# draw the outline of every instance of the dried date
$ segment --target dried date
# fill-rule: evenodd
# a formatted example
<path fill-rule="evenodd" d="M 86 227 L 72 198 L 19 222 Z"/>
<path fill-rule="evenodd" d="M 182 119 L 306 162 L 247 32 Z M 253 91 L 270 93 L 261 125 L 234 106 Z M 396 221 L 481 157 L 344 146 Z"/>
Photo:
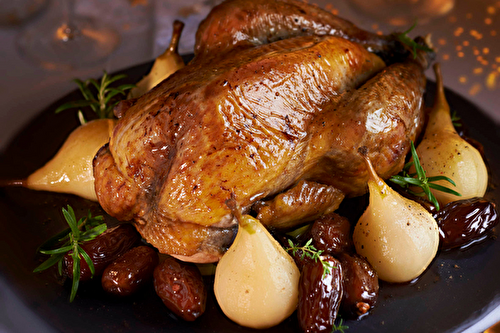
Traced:
<path fill-rule="evenodd" d="M 332 254 L 341 253 L 352 249 L 351 225 L 348 219 L 333 212 L 332 214 L 326 215 L 316 220 L 313 224 L 310 232 L 314 242 L 315 247 L 319 250 Z"/>
<path fill-rule="evenodd" d="M 108 265 L 135 245 L 141 238 L 134 226 L 130 224 L 123 224 L 107 230 L 93 240 L 81 244 L 81 246 L 89 256 L 94 266 L 96 276 L 100 276 Z M 73 260 L 71 256 L 71 251 L 64 256 L 63 265 L 65 273 L 69 278 L 73 278 Z M 92 275 L 90 269 L 85 260 L 80 259 L 80 281 L 87 281 L 91 279 Z"/>
<path fill-rule="evenodd" d="M 159 257 L 157 252 L 149 246 L 139 246 L 131 249 L 125 253 L 104 269 L 101 281 L 103 289 L 107 292 L 119 296 L 127 296 L 132 294 L 138 290 L 144 283 L 151 281 L 153 276 L 153 272 L 159 261 Z"/>
<path fill-rule="evenodd" d="M 352 318 L 357 318 L 367 314 L 375 305 L 379 294 L 379 287 L 378 276 L 376 272 L 368 262 L 363 258 L 355 254 L 351 255 L 345 253 L 339 258 L 342 266 L 343 274 L 343 295 L 341 305 L 341 310 L 343 315 Z"/>
<path fill-rule="evenodd" d="M 339 261 L 330 255 L 323 255 L 322 260 L 329 263 L 334 267 L 325 275 L 321 261 L 308 261 L 303 267 L 299 284 L 299 297 L 297 314 L 299 322 L 303 332 L 307 333 L 320 332 L 331 332 L 334 323 L 339 309 L 343 293 L 342 278 L 343 275 L 341 266 Z"/>
<path fill-rule="evenodd" d="M 497 211 L 494 203 L 482 198 L 471 198 L 473 199 L 462 200 L 451 202 L 446 205 L 439 211 L 433 215 L 438 224 L 440 233 L 440 249 L 449 249 L 464 246 L 475 240 L 479 239 L 495 226 L 498 224 L 499 220 Z"/>
<path fill-rule="evenodd" d="M 154 284 L 157 295 L 161 298 L 164 304 L 173 312 L 185 320 L 189 321 L 193 321 L 204 313 L 206 305 L 207 293 L 201 274 L 196 265 L 180 261 L 168 255 L 165 260 L 158 265 L 154 271 Z"/>

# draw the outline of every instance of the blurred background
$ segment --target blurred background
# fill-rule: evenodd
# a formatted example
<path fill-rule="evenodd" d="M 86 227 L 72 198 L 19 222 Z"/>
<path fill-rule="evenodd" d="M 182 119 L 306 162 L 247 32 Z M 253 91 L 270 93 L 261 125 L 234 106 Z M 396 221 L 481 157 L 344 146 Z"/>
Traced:
<path fill-rule="evenodd" d="M 8 143 L 10 138 L 40 111 L 67 93 L 78 88 L 71 80 L 77 78 L 83 79 L 100 77 L 105 69 L 108 73 L 150 61 L 163 52 L 170 42 L 173 20 L 178 19 L 185 23 L 179 49 L 181 54 L 192 54 L 195 32 L 199 23 L 219 0 L 0 0 L 0 152 Z M 416 28 L 411 32 L 410 36 L 431 34 L 433 43 L 438 52 L 437 59 L 442 65 L 445 85 L 474 103 L 496 123 L 500 122 L 500 0 L 457 1 L 451 0 L 309 0 L 309 2 L 350 20 L 362 28 L 381 34 L 405 31 L 417 22 Z M 11 332 L 28 323 L 20 314 L 6 310 L 17 301 L 4 286 L 0 286 L 0 318 L 0 332 Z M 99 44 L 96 53 L 92 53 L 90 44 L 82 45 L 75 56 L 63 44 L 83 32 L 84 36 Z M 500 310 L 497 309 L 468 332 L 479 332 L 500 319 Z M 55 33 L 62 42 L 62 48 L 54 51 L 49 44 Z M 74 22 L 75 26 L 61 26 L 61 21 Z M 433 73 L 429 69 L 428 78 L 434 79 Z M 41 324 L 38 331 L 43 332 Z"/>
<path fill-rule="evenodd" d="M 0 0 L 0 97 L 3 104 L 0 111 L 0 124 L 10 124 L 0 132 L 0 150 L 8 142 L 8 138 L 34 115 L 55 100 L 76 87 L 70 80 L 77 78 L 85 79 L 102 75 L 103 70 L 111 72 L 149 61 L 163 52 L 170 40 L 173 20 L 180 19 L 186 24 L 181 38 L 179 51 L 184 54 L 192 53 L 194 42 L 194 34 L 199 23 L 219 0 Z M 407 30 L 416 21 L 418 26 L 411 32 L 410 36 L 431 34 L 433 43 L 438 52 L 437 61 L 441 62 L 446 86 L 471 100 L 496 122 L 500 122 L 500 35 L 500 0 L 457 1 L 453 0 L 309 0 L 325 9 L 350 20 L 362 28 L 382 34 Z M 73 64 L 63 67 L 43 61 L 36 54 L 48 44 L 36 38 L 36 34 L 50 35 L 46 22 L 58 23 L 67 14 L 69 4 L 73 6 L 75 15 L 93 19 L 99 23 L 105 23 L 117 33 L 118 39 L 107 45 L 109 54 L 91 63 L 78 63 L 78 58 Z M 428 76 L 432 79 L 434 74 L 429 69 Z M 80 53 L 87 55 L 84 47 Z"/>

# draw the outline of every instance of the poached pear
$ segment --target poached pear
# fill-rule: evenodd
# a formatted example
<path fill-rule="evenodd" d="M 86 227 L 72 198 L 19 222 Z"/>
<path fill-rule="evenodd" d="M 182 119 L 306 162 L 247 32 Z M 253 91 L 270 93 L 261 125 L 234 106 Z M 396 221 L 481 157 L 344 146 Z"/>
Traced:
<path fill-rule="evenodd" d="M 178 47 L 180 38 L 184 25 L 182 21 L 175 20 L 173 26 L 173 34 L 168 48 L 160 55 L 156 58 L 149 73 L 138 82 L 135 87 L 131 89 L 127 97 L 128 99 L 133 98 L 138 98 L 150 90 L 179 69 L 185 66 L 183 59 L 178 53 Z"/>
<path fill-rule="evenodd" d="M 368 158 L 365 157 L 370 177 L 368 182 L 369 192 L 369 205 L 356 224 L 353 235 L 353 240 L 357 253 L 366 258 L 376 271 L 380 279 L 390 282 L 400 283 L 410 281 L 418 277 L 429 265 L 437 253 L 439 242 L 439 235 L 438 226 L 432 215 L 419 204 L 402 196 L 391 188 L 377 175 Z"/>
<path fill-rule="evenodd" d="M 30 175 L 26 180 L 22 181 L 22 186 L 35 190 L 40 190 L 74 194 L 90 200 L 97 201 L 94 185 L 93 166 L 93 159 L 98 150 L 109 141 L 110 136 L 115 124 L 115 120 L 107 119 L 98 119 L 86 123 L 76 128 L 68 137 L 60 149 L 53 158 L 42 167 Z"/>
<path fill-rule="evenodd" d="M 238 232 L 232 245 L 219 262 L 216 268 L 214 290 L 217 301 L 226 316 L 240 325 L 252 328 L 263 329 L 277 325 L 288 317 L 295 311 L 298 301 L 298 285 L 300 277 L 300 273 L 294 261 L 258 220 L 248 215 L 238 217 L 239 227 Z"/>
<path fill-rule="evenodd" d="M 460 196 L 433 189 L 430 190 L 442 206 L 453 201 L 484 196 L 488 185 L 488 174 L 486 166 L 479 151 L 459 135 L 454 128 L 450 114 L 450 107 L 446 100 L 442 77 L 439 64 L 435 64 L 434 69 L 436 77 L 437 90 L 434 104 L 430 113 L 428 123 L 422 140 L 416 149 L 420 162 L 428 177 L 439 176 L 444 176 L 453 180 L 457 186 L 452 189 L 461 194 Z M 445 180 L 435 181 L 437 185 L 450 186 Z M 415 172 L 413 167 L 410 172 Z"/>

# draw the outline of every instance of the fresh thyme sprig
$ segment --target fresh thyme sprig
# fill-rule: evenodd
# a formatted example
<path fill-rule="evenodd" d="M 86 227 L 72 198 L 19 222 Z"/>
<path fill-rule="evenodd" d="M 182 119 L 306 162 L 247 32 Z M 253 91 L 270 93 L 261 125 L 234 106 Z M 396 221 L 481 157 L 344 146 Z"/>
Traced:
<path fill-rule="evenodd" d="M 431 188 L 440 191 L 453 194 L 457 196 L 461 196 L 461 194 L 451 189 L 441 185 L 435 184 L 433 182 L 444 180 L 449 182 L 454 186 L 456 186 L 455 182 L 451 179 L 445 176 L 441 176 L 427 177 L 425 171 L 420 163 L 413 141 L 411 141 L 411 152 L 413 160 L 409 162 L 405 165 L 401 175 L 391 176 L 390 181 L 400 186 L 408 192 L 414 195 L 419 196 L 427 195 L 428 199 L 433 203 L 437 210 L 441 209 L 437 200 L 430 190 Z M 415 192 L 410 190 L 410 186 L 419 186 L 424 192 Z M 414 165 L 416 173 L 409 173 L 409 168 Z"/>
<path fill-rule="evenodd" d="M 349 327 L 345 325 L 343 325 L 343 320 L 341 317 L 337 326 L 334 322 L 331 333 L 338 332 L 345 333 L 344 329 L 345 330 L 349 329 Z"/>
<path fill-rule="evenodd" d="M 302 260 L 306 257 L 313 259 L 315 262 L 320 261 L 323 267 L 323 277 L 332 272 L 330 270 L 334 268 L 332 264 L 328 262 L 326 262 L 321 258 L 322 250 L 317 250 L 312 243 L 313 239 L 311 237 L 304 246 L 298 246 L 294 244 L 292 240 L 288 239 L 289 248 L 284 248 L 287 252 L 291 251 L 294 256 L 299 251 L 302 251 L 301 258 Z"/>
<path fill-rule="evenodd" d="M 80 261 L 82 257 L 88 265 L 93 276 L 95 272 L 94 266 L 89 256 L 80 245 L 83 242 L 89 241 L 94 239 L 101 234 L 107 229 L 107 225 L 103 221 L 103 216 L 92 217 L 90 211 L 87 216 L 77 221 L 74 211 L 68 204 L 67 209 L 62 208 L 63 215 L 69 226 L 69 228 L 56 235 L 44 243 L 39 249 L 39 253 L 50 255 L 48 259 L 36 268 L 35 267 L 34 272 L 40 272 L 56 264 L 58 265 L 58 272 L 62 276 L 62 265 L 65 254 L 71 251 L 71 256 L 73 260 L 73 276 L 72 287 L 70 297 L 70 303 L 74 300 L 78 289 L 80 277 Z M 47 249 L 61 243 L 61 247 L 54 249 Z"/>
<path fill-rule="evenodd" d="M 94 79 L 89 79 L 85 81 L 78 79 L 73 80 L 75 81 L 85 99 L 66 103 L 58 107 L 55 112 L 57 113 L 69 109 L 86 107 L 90 107 L 100 119 L 113 118 L 113 108 L 119 101 L 118 96 L 121 95 L 126 96 L 126 92 L 136 86 L 133 84 L 124 84 L 117 87 L 110 87 L 111 84 L 126 77 L 126 75 L 124 74 L 109 76 L 105 70 L 100 82 L 99 82 Z M 79 110 L 79 117 L 82 124 L 86 122 L 83 117 L 81 110 Z"/>
<path fill-rule="evenodd" d="M 397 37 L 400 41 L 408 46 L 412 49 L 413 56 L 414 60 L 417 56 L 417 50 L 421 50 L 427 52 L 433 52 L 434 50 L 425 45 L 422 45 L 416 42 L 411 38 L 407 35 L 416 27 L 417 23 L 415 20 L 415 23 L 406 31 L 397 35 Z"/>

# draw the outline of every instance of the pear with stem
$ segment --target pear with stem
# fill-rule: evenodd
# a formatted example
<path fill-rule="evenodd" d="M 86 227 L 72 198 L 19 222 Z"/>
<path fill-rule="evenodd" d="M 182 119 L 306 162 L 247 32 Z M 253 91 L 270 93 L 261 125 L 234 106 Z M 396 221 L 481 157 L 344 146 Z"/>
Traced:
<path fill-rule="evenodd" d="M 169 47 L 159 56 L 155 60 L 149 73 L 145 76 L 137 83 L 135 88 L 131 89 L 127 97 L 128 98 L 138 98 L 150 90 L 179 69 L 185 66 L 183 59 L 178 53 L 178 47 L 180 38 L 184 25 L 181 21 L 175 20 L 173 26 L 173 33 Z"/>
<path fill-rule="evenodd" d="M 258 220 L 248 215 L 242 215 L 235 202 L 229 204 L 238 221 L 239 229 L 232 245 L 220 260 L 216 268 L 214 290 L 216 298 L 222 310 L 230 319 L 243 326 L 260 329 L 275 326 L 287 318 L 295 311 L 298 301 L 298 285 L 300 277 L 300 273 L 294 261 L 289 255 Z"/>
<path fill-rule="evenodd" d="M 380 279 L 390 282 L 398 283 L 411 281 L 419 276 L 430 264 L 437 253 L 439 242 L 439 233 L 437 223 L 429 212 L 417 203 L 402 196 L 391 188 L 377 175 L 368 158 L 365 156 L 369 177 L 368 185 L 369 191 L 369 205 L 356 224 L 353 235 L 353 239 L 357 253 L 366 258 L 377 272 Z"/>
<path fill-rule="evenodd" d="M 428 123 L 422 140 L 416 149 L 422 167 L 425 171 L 427 177 L 448 177 L 456 183 L 455 191 L 461 194 L 460 198 L 452 193 L 442 191 L 431 188 L 431 191 L 442 206 L 453 201 L 478 197 L 484 197 L 488 184 L 488 172 L 480 152 L 458 134 L 453 125 L 450 114 L 450 107 L 446 99 L 441 72 L 439 64 L 435 64 L 434 69 L 436 77 L 437 91 L 434 104 L 430 113 Z M 434 183 L 443 186 L 447 184 L 446 180 L 441 180 Z M 415 171 L 414 166 L 409 171 Z"/>
<path fill-rule="evenodd" d="M 55 156 L 42 167 L 33 173 L 25 179 L 18 181 L 9 181 L 3 184 L 9 186 L 16 185 L 20 185 L 30 189 L 56 192 L 74 194 L 89 200 L 97 201 L 94 185 L 93 166 L 93 158 L 99 149 L 108 142 L 116 121 L 111 119 L 98 119 L 86 123 L 76 128 L 68 137 Z"/>

